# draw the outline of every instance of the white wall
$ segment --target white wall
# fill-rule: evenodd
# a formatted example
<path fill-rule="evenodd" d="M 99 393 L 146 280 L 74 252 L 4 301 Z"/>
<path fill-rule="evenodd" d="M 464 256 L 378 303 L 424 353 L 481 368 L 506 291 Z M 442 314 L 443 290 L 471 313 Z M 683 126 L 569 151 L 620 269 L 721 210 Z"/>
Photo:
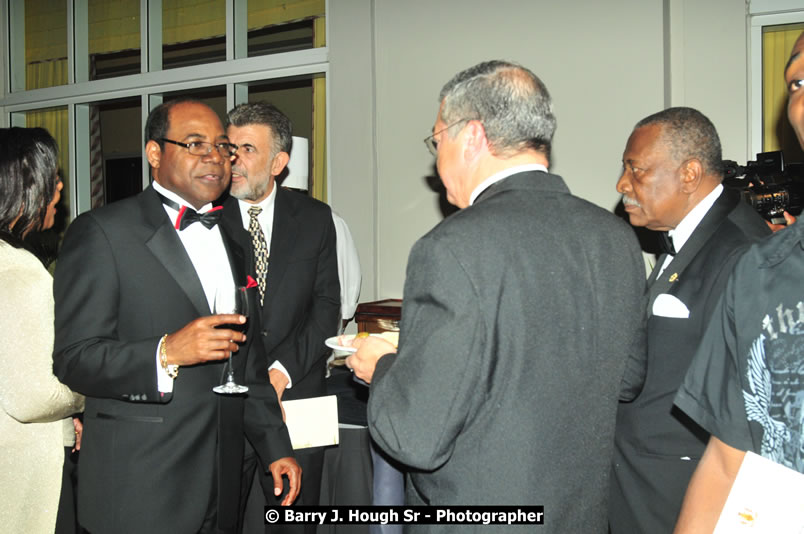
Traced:
<path fill-rule="evenodd" d="M 421 140 L 430 133 L 438 108 L 438 91 L 453 74 L 480 61 L 498 58 L 519 62 L 542 77 L 553 97 L 559 127 L 554 142 L 552 171 L 564 176 L 573 193 L 611 210 L 620 198 L 613 189 L 620 170 L 622 151 L 634 122 L 670 104 L 696 106 L 711 118 L 722 134 L 726 157 L 744 162 L 747 154 L 745 3 L 740 0 L 610 0 L 606 2 L 531 0 L 330 0 L 329 7 L 330 86 L 329 101 L 331 203 L 347 221 L 355 234 L 365 275 L 361 301 L 402 296 L 407 256 L 413 243 L 442 219 L 438 195 L 426 185 L 425 177 L 434 173 L 433 160 Z M 674 55 L 665 70 L 665 45 Z"/>
<path fill-rule="evenodd" d="M 669 105 L 684 105 L 699 109 L 712 120 L 720 135 L 724 158 L 745 163 L 747 155 L 753 160 L 755 155 L 750 153 L 747 129 L 748 106 L 746 5 L 743 1 L 729 0 L 671 0 L 672 4 L 678 5 L 681 17 L 671 21 L 670 39 L 679 43 L 680 69 L 670 75 L 681 79 L 683 85 L 679 95 L 674 95 Z"/>

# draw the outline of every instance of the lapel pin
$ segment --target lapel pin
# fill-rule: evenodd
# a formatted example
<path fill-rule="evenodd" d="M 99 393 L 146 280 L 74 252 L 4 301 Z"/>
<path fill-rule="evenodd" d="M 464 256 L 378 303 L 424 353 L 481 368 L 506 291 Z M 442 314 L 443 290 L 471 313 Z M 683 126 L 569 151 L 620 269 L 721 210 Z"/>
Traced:
<path fill-rule="evenodd" d="M 678 273 L 673 273 L 669 278 L 669 282 L 672 282 L 670 283 L 677 281 L 678 277 Z"/>

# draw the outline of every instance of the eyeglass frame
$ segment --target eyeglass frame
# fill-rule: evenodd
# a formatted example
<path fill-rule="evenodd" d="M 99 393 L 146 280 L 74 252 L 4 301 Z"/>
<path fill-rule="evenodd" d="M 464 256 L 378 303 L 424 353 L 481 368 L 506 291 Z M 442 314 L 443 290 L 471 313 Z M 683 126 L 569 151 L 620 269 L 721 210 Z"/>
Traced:
<path fill-rule="evenodd" d="M 435 136 L 440 134 L 453 127 L 463 122 L 474 120 L 475 119 L 470 119 L 466 118 L 453 122 L 453 123 L 438 131 L 433 133 L 429 136 L 422 140 L 430 152 L 434 157 L 437 157 L 438 144 L 435 140 Z"/>
<path fill-rule="evenodd" d="M 213 143 L 202 141 L 194 141 L 187 143 L 177 141 L 166 138 L 159 138 L 158 141 L 174 144 L 187 149 L 190 154 L 196 156 L 201 157 L 209 155 L 213 151 L 213 147 L 218 150 L 219 154 L 224 157 L 230 157 L 234 156 L 239 148 L 239 146 L 235 144 L 227 142 Z M 207 146 L 208 150 L 202 154 L 193 153 L 191 146 Z M 221 153 L 221 148 L 225 146 L 228 147 L 227 154 Z"/>

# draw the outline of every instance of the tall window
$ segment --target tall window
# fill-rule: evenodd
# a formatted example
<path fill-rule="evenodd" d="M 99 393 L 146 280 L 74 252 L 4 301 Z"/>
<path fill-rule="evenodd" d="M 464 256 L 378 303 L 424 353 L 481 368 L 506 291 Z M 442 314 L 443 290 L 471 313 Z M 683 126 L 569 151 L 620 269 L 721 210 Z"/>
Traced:
<path fill-rule="evenodd" d="M 143 154 L 143 126 L 149 111 L 166 99 L 190 95 L 210 104 L 222 118 L 235 104 L 258 100 L 269 100 L 294 120 L 294 134 L 310 138 L 311 194 L 326 202 L 326 117 L 325 98 L 328 57 L 325 35 L 325 0 L 78 0 L 23 0 L 4 3 L 0 10 L 9 33 L 5 61 L 9 67 L 0 102 L 3 126 L 45 126 L 58 141 L 62 158 L 63 202 L 69 219 L 86 210 L 138 193 L 150 182 Z"/>
<path fill-rule="evenodd" d="M 762 28 L 762 96 L 763 118 L 763 151 L 782 150 L 788 161 L 804 161 L 804 157 L 796 136 L 788 121 L 786 112 L 788 92 L 784 79 L 784 69 L 795 41 L 804 29 L 804 23 L 796 23 L 766 26 Z"/>
<path fill-rule="evenodd" d="M 784 80 L 784 69 L 794 42 L 804 29 L 804 9 L 797 12 L 786 9 L 787 5 L 780 5 L 778 11 L 769 11 L 775 9 L 774 2 L 768 1 L 765 7 L 768 11 L 753 13 L 750 19 L 749 38 L 750 56 L 749 60 L 750 84 L 750 150 L 752 156 L 758 153 L 782 150 L 785 162 L 795 162 L 804 161 L 804 153 L 801 149 L 787 118 L 787 91 Z"/>

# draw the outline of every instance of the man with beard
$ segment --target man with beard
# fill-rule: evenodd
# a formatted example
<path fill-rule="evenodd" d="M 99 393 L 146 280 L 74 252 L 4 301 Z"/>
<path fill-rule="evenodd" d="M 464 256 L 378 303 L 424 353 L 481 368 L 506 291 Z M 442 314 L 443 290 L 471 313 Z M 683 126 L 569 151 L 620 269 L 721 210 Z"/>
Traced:
<path fill-rule="evenodd" d="M 329 351 L 323 341 L 337 333 L 340 317 L 340 289 L 338 277 L 335 230 L 329 206 L 307 196 L 277 186 L 275 179 L 287 166 L 292 141 L 290 120 L 274 106 L 265 102 L 238 105 L 227 114 L 227 132 L 230 141 L 239 147 L 232 165 L 231 198 L 226 202 L 224 219 L 247 229 L 251 234 L 260 304 L 252 333 L 264 346 L 268 360 L 264 376 L 273 386 L 280 401 L 326 395 L 325 371 Z M 294 451 L 303 472 L 303 488 L 295 504 L 302 505 L 318 505 L 324 450 L 319 447 Z M 247 493 L 251 486 L 256 458 L 247 446 L 242 492 Z M 262 487 L 270 503 L 274 505 L 271 480 L 260 469 Z M 273 526 L 271 532 L 296 532 L 299 526 Z M 305 525 L 307 531 L 314 531 L 316 525 Z"/>

